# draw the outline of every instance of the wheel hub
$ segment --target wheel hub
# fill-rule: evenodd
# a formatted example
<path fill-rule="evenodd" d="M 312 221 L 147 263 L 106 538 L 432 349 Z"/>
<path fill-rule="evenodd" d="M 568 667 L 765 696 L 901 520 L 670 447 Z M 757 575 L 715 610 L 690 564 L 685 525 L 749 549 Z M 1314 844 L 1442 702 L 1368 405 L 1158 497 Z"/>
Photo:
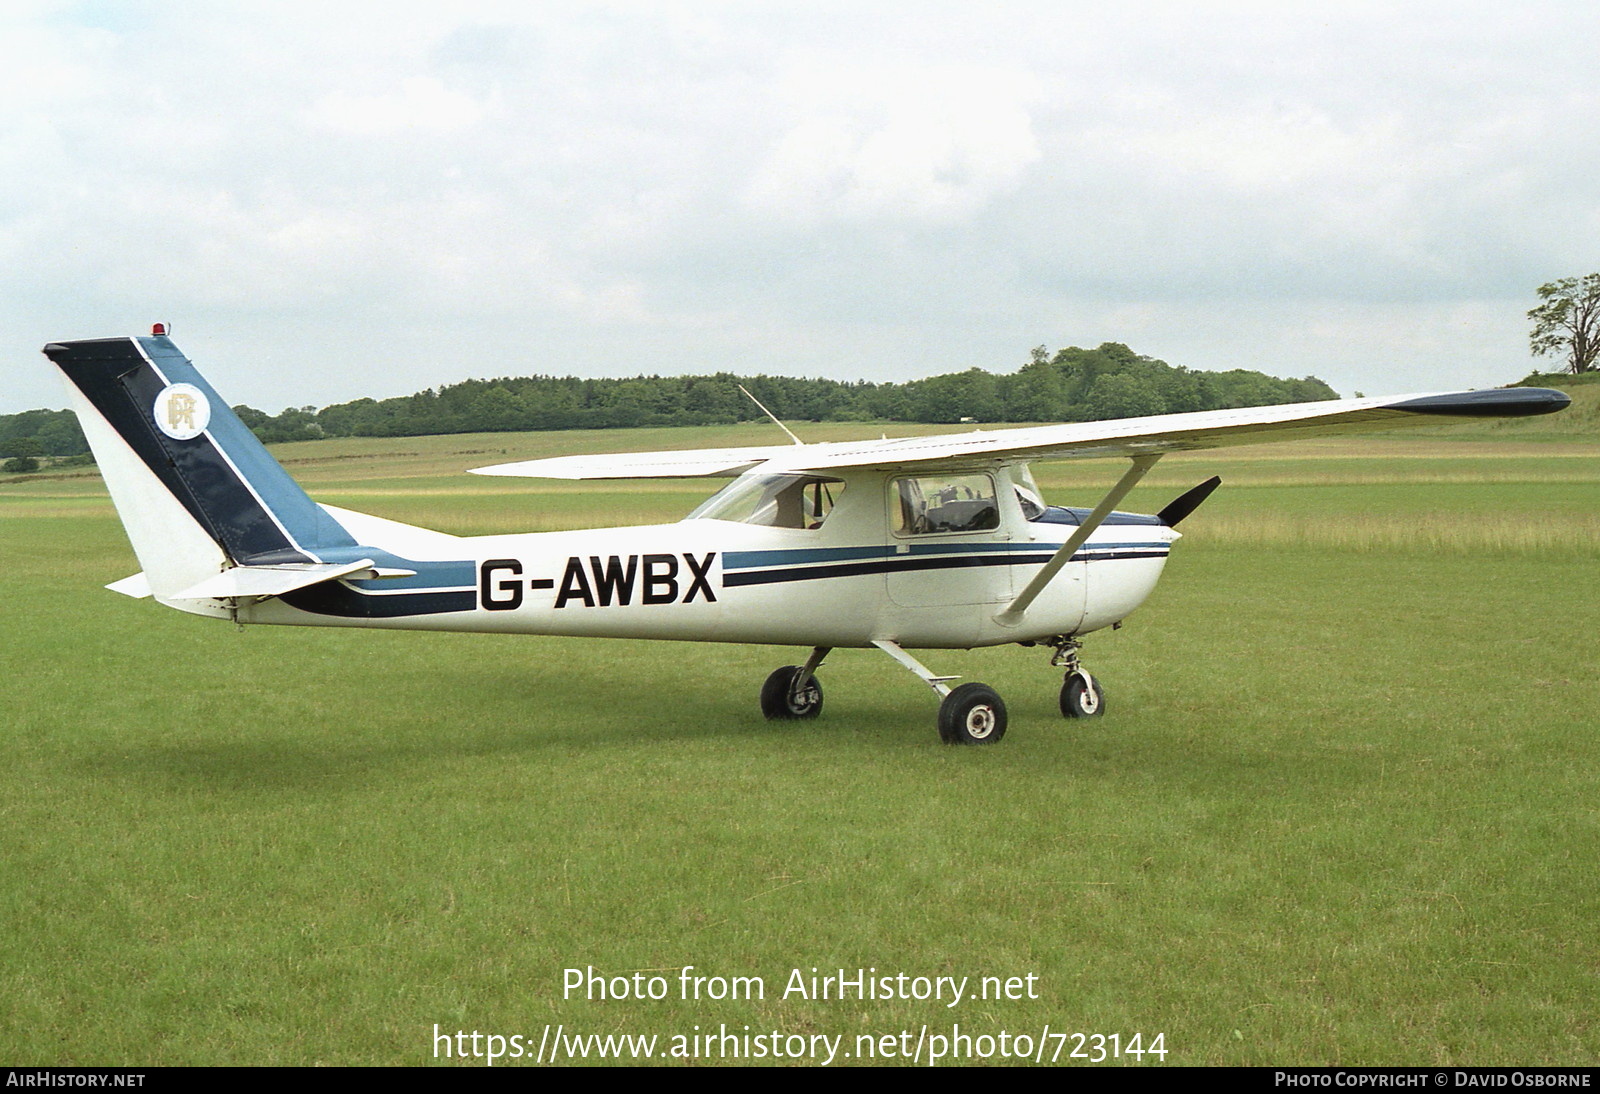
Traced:
<path fill-rule="evenodd" d="M 967 731 L 972 737 L 981 739 L 987 737 L 993 730 L 995 723 L 994 713 L 991 707 L 979 706 L 972 709 L 968 714 L 966 722 Z"/>

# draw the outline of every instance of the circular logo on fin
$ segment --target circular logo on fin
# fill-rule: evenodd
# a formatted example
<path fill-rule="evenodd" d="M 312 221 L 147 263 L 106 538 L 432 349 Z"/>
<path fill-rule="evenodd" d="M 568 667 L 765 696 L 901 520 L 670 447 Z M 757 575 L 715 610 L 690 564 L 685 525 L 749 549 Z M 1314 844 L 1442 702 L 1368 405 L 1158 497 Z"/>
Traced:
<path fill-rule="evenodd" d="M 164 388 L 156 397 L 153 407 L 153 418 L 160 431 L 172 439 L 182 441 L 192 439 L 203 433 L 209 424 L 210 408 L 208 399 L 200 389 L 187 383 L 177 383 Z"/>

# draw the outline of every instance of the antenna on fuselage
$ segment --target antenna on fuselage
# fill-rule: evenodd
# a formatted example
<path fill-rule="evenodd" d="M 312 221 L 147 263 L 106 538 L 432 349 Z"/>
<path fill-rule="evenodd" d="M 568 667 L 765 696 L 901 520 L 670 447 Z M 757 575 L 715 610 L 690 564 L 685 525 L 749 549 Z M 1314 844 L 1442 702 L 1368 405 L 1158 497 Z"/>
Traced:
<path fill-rule="evenodd" d="M 748 398 L 775 424 L 791 439 L 794 444 L 803 446 L 804 442 L 790 430 L 763 404 L 742 385 L 736 385 L 743 394 Z"/>

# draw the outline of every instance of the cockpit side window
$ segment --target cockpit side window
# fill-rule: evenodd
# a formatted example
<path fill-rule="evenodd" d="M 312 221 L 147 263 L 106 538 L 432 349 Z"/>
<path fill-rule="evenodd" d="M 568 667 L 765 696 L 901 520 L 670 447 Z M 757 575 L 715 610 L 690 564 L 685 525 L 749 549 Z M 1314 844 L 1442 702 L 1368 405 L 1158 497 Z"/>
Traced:
<path fill-rule="evenodd" d="M 892 515 L 892 531 L 901 535 L 914 535 L 991 530 L 999 527 L 999 510 L 993 479 L 987 474 L 972 473 L 951 475 L 908 477 L 895 480 L 893 489 L 896 502 Z"/>
<path fill-rule="evenodd" d="M 737 480 L 693 511 L 687 519 L 716 519 L 777 528 L 808 529 L 820 528 L 831 512 L 844 487 L 843 480 L 821 476 L 800 474 L 756 475 Z"/>

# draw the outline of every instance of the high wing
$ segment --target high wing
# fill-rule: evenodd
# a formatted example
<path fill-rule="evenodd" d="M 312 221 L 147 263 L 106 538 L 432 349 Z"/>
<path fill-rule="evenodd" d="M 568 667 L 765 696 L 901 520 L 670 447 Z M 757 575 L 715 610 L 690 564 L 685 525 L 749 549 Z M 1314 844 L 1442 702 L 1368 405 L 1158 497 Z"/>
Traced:
<path fill-rule="evenodd" d="M 1571 401 L 1564 393 L 1552 389 L 1508 388 L 1476 391 L 1337 400 L 918 437 L 848 442 L 559 457 L 473 468 L 476 474 L 577 479 L 621 479 L 687 477 L 732 477 L 763 464 L 774 470 L 808 471 L 862 467 L 933 467 L 991 461 L 1141 456 L 1464 419 L 1539 415 L 1563 410 Z"/>

